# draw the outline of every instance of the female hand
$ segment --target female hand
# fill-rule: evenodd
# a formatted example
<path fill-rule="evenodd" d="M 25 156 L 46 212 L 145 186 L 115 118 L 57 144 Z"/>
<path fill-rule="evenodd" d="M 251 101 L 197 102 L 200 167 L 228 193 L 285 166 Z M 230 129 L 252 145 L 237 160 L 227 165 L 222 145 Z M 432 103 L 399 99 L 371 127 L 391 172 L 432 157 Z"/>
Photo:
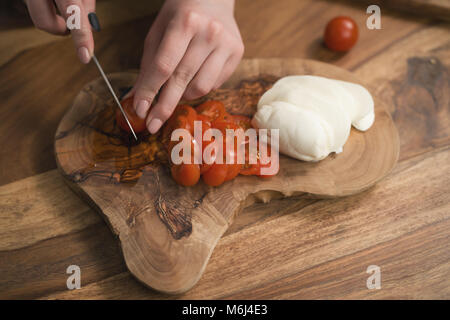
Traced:
<path fill-rule="evenodd" d="M 210 90 L 218 88 L 232 73 L 237 66 L 243 54 L 244 48 L 240 34 L 233 15 L 234 5 L 234 0 L 166 0 L 164 5 L 146 37 L 140 73 L 133 89 L 129 95 L 134 94 L 134 107 L 138 116 L 146 119 L 146 124 L 150 133 L 155 133 L 170 116 L 181 98 L 194 99 L 207 94 Z M 155 96 L 160 93 L 157 101 L 148 113 Z"/>
<path fill-rule="evenodd" d="M 66 24 L 67 18 L 71 15 L 67 13 L 67 8 L 71 5 L 77 5 L 80 9 L 80 29 L 71 30 L 72 36 L 79 59 L 83 64 L 88 64 L 94 51 L 94 42 L 91 27 L 88 18 L 88 13 L 95 11 L 95 0 L 26 0 L 26 4 L 33 22 L 38 29 L 57 35 L 65 35 L 68 31 Z M 61 15 L 58 15 L 54 3 L 55 3 Z"/>

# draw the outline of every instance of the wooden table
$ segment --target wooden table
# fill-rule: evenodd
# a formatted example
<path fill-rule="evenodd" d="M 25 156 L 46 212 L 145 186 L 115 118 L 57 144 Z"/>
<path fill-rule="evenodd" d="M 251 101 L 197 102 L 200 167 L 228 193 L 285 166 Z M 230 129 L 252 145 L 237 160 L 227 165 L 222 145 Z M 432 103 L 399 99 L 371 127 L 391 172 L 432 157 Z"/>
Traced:
<path fill-rule="evenodd" d="M 349 69 L 370 85 L 370 90 L 386 102 L 398 128 L 401 140 L 400 161 L 392 173 L 375 187 L 359 195 L 333 200 L 313 200 L 300 197 L 275 200 L 267 204 L 259 203 L 246 208 L 218 244 L 201 280 L 191 291 L 175 298 L 312 299 L 450 298 L 450 28 L 450 23 L 388 11 L 382 7 L 382 30 L 365 29 L 365 7 L 343 1 L 291 0 L 238 0 L 236 15 L 246 47 L 245 57 L 292 57 L 318 59 Z M 70 39 L 53 37 L 19 24 L 0 25 L 0 92 L 2 121 L 0 125 L 0 298 L 31 298 L 72 299 L 121 298 L 125 299 L 174 298 L 149 289 L 137 282 L 127 271 L 118 246 L 104 221 L 68 188 L 57 171 L 53 153 L 53 137 L 57 124 L 75 96 L 84 84 L 99 76 L 95 66 L 78 64 Z M 144 39 L 152 20 L 154 8 L 144 8 L 140 0 L 125 12 L 118 1 L 98 1 L 98 12 L 104 16 L 104 30 L 96 36 L 96 53 L 108 73 L 138 68 Z M 322 47 L 321 36 L 328 19 L 341 14 L 352 16 L 360 27 L 360 38 L 356 47 L 346 55 L 331 53 Z M 66 287 L 66 268 L 73 263 L 81 268 L 81 290 L 68 291 Z M 369 290 L 366 286 L 368 265 L 381 267 L 381 290 Z"/>

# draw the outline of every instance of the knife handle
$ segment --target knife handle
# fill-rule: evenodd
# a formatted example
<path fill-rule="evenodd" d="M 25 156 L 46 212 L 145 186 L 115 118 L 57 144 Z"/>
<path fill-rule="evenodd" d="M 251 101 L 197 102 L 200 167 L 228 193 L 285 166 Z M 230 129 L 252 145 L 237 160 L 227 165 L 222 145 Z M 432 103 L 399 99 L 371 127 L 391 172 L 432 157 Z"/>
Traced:
<path fill-rule="evenodd" d="M 88 19 L 92 28 L 96 31 L 99 32 L 101 29 L 99 21 L 97 16 L 95 12 L 92 12 L 88 14 Z"/>

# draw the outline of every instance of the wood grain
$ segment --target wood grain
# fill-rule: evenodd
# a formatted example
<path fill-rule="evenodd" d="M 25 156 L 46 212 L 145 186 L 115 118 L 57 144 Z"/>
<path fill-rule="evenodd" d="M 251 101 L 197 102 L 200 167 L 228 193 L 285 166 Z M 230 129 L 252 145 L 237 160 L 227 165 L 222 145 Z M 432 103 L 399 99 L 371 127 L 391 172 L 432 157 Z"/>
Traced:
<path fill-rule="evenodd" d="M 390 8 L 409 13 L 416 15 L 423 15 L 428 16 L 432 18 L 437 18 L 445 20 L 450 21 L 450 1 L 446 0 L 374 0 L 369 1 L 365 0 L 357 0 L 371 6 L 373 4 L 379 5 L 382 11 L 385 8 Z"/>
<path fill-rule="evenodd" d="M 278 298 L 301 299 L 306 298 L 353 299 L 388 298 L 445 299 L 449 297 L 450 256 L 448 249 L 449 237 L 448 224 L 450 205 L 446 188 L 449 183 L 450 176 L 441 174 L 450 170 L 450 149 L 446 147 L 405 161 L 397 165 L 392 174 L 371 189 L 361 194 L 340 199 L 320 200 L 289 199 L 277 200 L 268 205 L 275 216 L 271 219 L 256 220 L 233 232 L 225 235 L 219 242 L 201 279 L 193 289 L 177 298 L 184 299 L 257 299 Z M 121 298 L 133 299 L 174 298 L 144 288 L 126 272 L 86 286 L 78 291 L 65 291 L 45 297 L 50 299 L 102 298 L 110 299 Z M 382 290 L 368 290 L 366 286 L 366 268 L 372 264 L 380 265 L 382 272 Z M 244 210 L 237 219 L 262 212 L 261 207 L 253 206 Z M 117 288 L 128 291 L 127 296 L 120 294 Z M 420 180 L 425 173 L 427 180 Z"/>
<path fill-rule="evenodd" d="M 370 90 L 388 106 L 400 133 L 400 163 L 389 177 L 363 194 L 330 201 L 289 198 L 264 204 L 253 204 L 238 215 L 216 248 L 229 254 L 219 256 L 217 249 L 213 254 L 202 278 L 194 289 L 178 298 L 264 297 L 269 298 L 389 298 L 450 299 L 450 280 L 448 261 L 449 234 L 445 218 L 449 217 L 448 176 L 448 154 L 440 154 L 450 143 L 449 105 L 444 98 L 449 86 L 442 81 L 450 69 L 450 25 L 433 17 L 407 14 L 382 6 L 382 30 L 365 29 L 367 4 L 350 1 L 295 0 L 238 0 L 235 15 L 246 47 L 245 58 L 307 58 L 328 62 L 352 71 L 369 86 Z M 57 172 L 53 152 L 53 137 L 60 119 L 84 84 L 99 76 L 95 66 L 81 66 L 77 61 L 71 38 L 57 38 L 49 44 L 39 40 L 48 36 L 36 30 L 21 36 L 29 30 L 7 26 L 10 39 L 29 39 L 21 41 L 0 41 L 2 59 L 0 69 L 0 113 L 3 119 L 0 125 L 0 183 L 4 197 L 0 198 L 1 252 L 0 276 L 0 296 L 16 298 L 137 298 L 142 299 L 169 298 L 144 287 L 127 272 L 119 250 L 96 251 L 94 247 L 101 242 L 105 248 L 118 246 L 104 223 L 96 224 L 99 216 L 83 204 L 63 183 Z M 126 22 L 108 26 L 95 36 L 97 54 L 107 73 L 138 68 L 144 39 L 152 20 L 151 16 L 135 20 L 130 16 Z M 349 15 L 358 23 L 360 35 L 357 45 L 347 54 L 335 54 L 323 47 L 321 39 L 326 23 L 336 15 Z M 275 241 L 276 245 L 284 245 L 271 235 L 279 226 L 287 231 L 310 234 L 309 250 L 299 257 L 275 246 L 240 246 L 241 233 L 249 228 L 259 233 L 254 243 Z M 418 86 L 408 79 L 409 59 L 420 58 L 426 60 L 437 57 L 440 74 L 437 81 L 427 82 L 426 75 Z M 257 286 L 242 280 L 248 275 L 259 271 L 245 259 L 246 254 L 280 258 L 289 265 L 283 269 L 269 269 L 251 279 Z M 82 276 L 82 290 L 67 291 L 65 268 L 77 258 L 86 277 Z M 382 289 L 375 291 L 365 288 L 365 268 L 377 262 L 382 269 Z M 315 240 L 329 237 L 333 241 L 339 240 L 342 248 L 328 258 L 330 246 L 311 247 Z M 291 236 L 286 241 L 303 246 L 302 238 Z M 422 74 L 432 76 L 436 68 L 420 68 Z M 37 250 L 39 242 L 53 239 L 44 250 Z M 31 280 L 23 270 L 39 270 Z M 366 226 L 367 237 L 362 238 L 359 225 Z M 288 230 L 285 218 L 294 215 L 288 222 L 294 225 Z M 352 237 L 362 240 L 353 249 Z M 15 265 L 19 252 L 23 252 L 20 265 Z M 236 271 L 231 266 L 223 276 L 222 267 L 236 265 Z M 7 191 L 15 180 L 14 192 Z M 322 260 L 308 255 L 321 254 Z M 56 251 L 56 255 L 48 255 L 45 251 Z M 67 263 L 53 268 L 61 260 Z M 311 223 L 313 228 L 306 228 L 304 223 Z M 439 99 L 433 100 L 430 91 Z M 39 225 L 34 233 L 34 222 Z"/>
<path fill-rule="evenodd" d="M 22 2 L 24 0 L 6 0 L 6 2 L 17 2 L 15 11 L 6 4 L 6 8 L 1 8 L 0 19 L 0 36 L 2 39 L 0 46 L 0 66 L 24 51 L 38 46 L 60 41 L 64 39 L 70 38 L 70 36 L 62 37 L 49 34 L 43 31 L 37 30 L 32 24 L 31 20 L 26 12 L 26 7 Z M 122 0 L 96 0 L 96 11 L 103 29 L 122 24 L 156 13 L 164 1 L 158 0 L 147 1 L 137 0 L 129 2 L 125 8 Z M 100 35 L 95 33 L 96 43 L 99 41 Z M 11 25 L 17 25 L 22 28 L 11 28 Z M 69 42 L 73 40 L 69 39 Z"/>

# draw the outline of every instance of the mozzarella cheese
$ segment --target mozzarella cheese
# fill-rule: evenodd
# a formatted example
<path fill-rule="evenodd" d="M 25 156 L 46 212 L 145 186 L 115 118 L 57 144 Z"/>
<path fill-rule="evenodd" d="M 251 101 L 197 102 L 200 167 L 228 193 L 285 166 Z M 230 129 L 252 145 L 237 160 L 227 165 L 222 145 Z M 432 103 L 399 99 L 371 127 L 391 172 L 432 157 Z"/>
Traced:
<path fill-rule="evenodd" d="M 340 153 L 350 133 L 351 125 L 359 130 L 364 131 L 370 128 L 374 120 L 374 102 L 369 92 L 360 85 L 348 82 L 315 76 L 305 76 L 290 76 L 279 79 L 271 88 L 263 94 L 258 103 L 257 111 L 252 120 L 253 125 L 258 128 L 279 129 L 279 149 L 282 153 L 301 160 L 310 161 L 318 161 L 326 157 L 333 152 Z"/>

